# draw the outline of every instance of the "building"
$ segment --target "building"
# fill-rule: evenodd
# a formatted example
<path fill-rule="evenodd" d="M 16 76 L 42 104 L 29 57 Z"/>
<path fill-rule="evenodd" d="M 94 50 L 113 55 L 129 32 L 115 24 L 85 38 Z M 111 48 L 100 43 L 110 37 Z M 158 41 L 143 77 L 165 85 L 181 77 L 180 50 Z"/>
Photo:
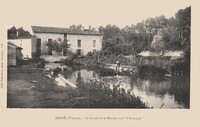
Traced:
<path fill-rule="evenodd" d="M 21 59 L 22 59 L 22 51 L 21 53 L 22 48 L 14 44 L 13 42 L 9 41 L 8 44 L 8 49 L 7 54 L 8 52 L 8 59 L 7 57 L 8 61 L 8 64 L 7 62 L 8 66 L 13 65 L 17 65 L 18 60 Z"/>
<path fill-rule="evenodd" d="M 30 58 L 34 57 L 32 55 L 32 44 L 34 44 L 34 40 L 33 42 L 34 36 L 32 36 L 29 32 L 29 31 L 24 30 L 23 27 L 18 28 L 18 30 L 14 25 L 13 27 L 7 30 L 7 37 L 8 41 L 10 41 L 16 45 L 17 46 L 23 48 L 22 53 L 23 54 L 22 58 Z"/>
<path fill-rule="evenodd" d="M 35 43 L 34 45 L 35 39 L 35 37 L 33 36 L 31 37 L 21 38 L 9 39 L 8 41 L 14 42 L 13 43 L 17 46 L 23 48 L 22 53 L 23 57 L 22 55 L 22 58 L 31 58 L 29 59 L 33 58 L 34 54 L 33 56 L 34 52 L 32 47 L 34 47 Z"/>
<path fill-rule="evenodd" d="M 98 32 L 93 30 L 79 29 L 64 28 L 52 27 L 32 26 L 32 31 L 36 38 L 36 42 L 33 43 L 36 43 L 32 45 L 32 54 L 33 52 L 36 56 L 49 55 L 56 55 L 56 53 L 55 52 L 49 45 L 48 47 L 49 43 L 51 46 L 57 39 L 57 42 L 62 43 L 68 46 L 70 48 L 64 47 L 62 47 L 62 51 L 61 52 L 57 54 L 58 55 L 66 56 L 70 50 L 72 53 L 76 53 L 79 55 L 86 55 L 90 52 L 96 51 L 100 51 L 102 47 L 102 34 L 101 34 Z"/>

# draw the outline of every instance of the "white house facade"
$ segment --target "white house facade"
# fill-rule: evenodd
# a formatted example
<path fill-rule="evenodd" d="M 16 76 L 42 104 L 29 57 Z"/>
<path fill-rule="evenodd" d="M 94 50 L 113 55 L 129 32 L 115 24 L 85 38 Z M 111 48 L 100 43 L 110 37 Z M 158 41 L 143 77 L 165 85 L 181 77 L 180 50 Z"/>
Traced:
<path fill-rule="evenodd" d="M 34 35 L 35 35 L 36 39 L 34 43 L 35 43 L 35 47 L 32 47 L 32 50 L 38 55 L 36 56 L 45 55 L 53 55 L 54 53 L 47 45 L 47 43 L 51 43 L 50 44 L 56 40 L 60 39 L 64 43 L 65 43 L 70 47 L 66 49 L 64 47 L 63 50 L 60 55 L 67 55 L 67 53 L 69 50 L 74 53 L 76 53 L 79 55 L 86 55 L 90 52 L 96 51 L 100 51 L 102 48 L 102 34 L 99 33 L 99 32 L 91 30 L 74 29 L 64 28 L 52 27 L 32 26 L 32 30 Z"/>
<path fill-rule="evenodd" d="M 23 48 L 22 53 L 23 54 L 22 58 L 32 58 L 32 51 L 33 53 L 32 49 L 32 45 L 35 45 L 33 44 L 32 44 L 34 39 L 34 37 L 29 37 L 31 38 L 25 38 L 11 39 L 7 40 L 12 42 L 17 46 Z"/>

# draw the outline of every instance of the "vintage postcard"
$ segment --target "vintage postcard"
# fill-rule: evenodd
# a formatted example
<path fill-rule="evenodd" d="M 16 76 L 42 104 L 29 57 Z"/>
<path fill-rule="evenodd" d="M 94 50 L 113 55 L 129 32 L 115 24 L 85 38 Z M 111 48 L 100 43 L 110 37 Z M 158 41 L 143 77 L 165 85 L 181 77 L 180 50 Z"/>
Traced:
<path fill-rule="evenodd" d="M 197 118 L 198 104 L 197 100 L 198 80 L 198 66 L 197 45 L 198 38 L 197 31 L 199 19 L 197 15 L 198 6 L 198 2 L 183 0 L 174 1 L 154 0 L 149 1 L 145 0 L 138 1 L 134 0 L 115 1 L 79 0 L 59 0 L 55 1 L 39 0 L 30 1 L 21 0 L 17 1 L 3 1 L 0 8 L 1 18 L 0 26 L 1 50 L 1 85 L 0 118 L 5 125 L 12 126 L 9 120 L 18 125 L 41 122 L 50 124 L 47 126 L 64 126 L 69 124 L 75 126 L 83 126 L 83 123 L 91 123 L 92 127 L 99 123 L 113 123 L 114 126 L 131 125 L 156 126 L 187 126 L 197 122 Z"/>

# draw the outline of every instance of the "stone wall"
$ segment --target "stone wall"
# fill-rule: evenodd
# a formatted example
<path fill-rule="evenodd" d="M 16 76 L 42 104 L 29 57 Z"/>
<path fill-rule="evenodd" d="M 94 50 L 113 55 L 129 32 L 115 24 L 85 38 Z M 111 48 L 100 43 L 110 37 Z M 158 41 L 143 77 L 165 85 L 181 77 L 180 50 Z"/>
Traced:
<path fill-rule="evenodd" d="M 41 58 L 43 59 L 47 62 L 53 63 L 54 62 L 59 62 L 57 61 L 61 62 L 64 62 L 67 58 L 68 56 L 54 55 L 42 55 Z"/>

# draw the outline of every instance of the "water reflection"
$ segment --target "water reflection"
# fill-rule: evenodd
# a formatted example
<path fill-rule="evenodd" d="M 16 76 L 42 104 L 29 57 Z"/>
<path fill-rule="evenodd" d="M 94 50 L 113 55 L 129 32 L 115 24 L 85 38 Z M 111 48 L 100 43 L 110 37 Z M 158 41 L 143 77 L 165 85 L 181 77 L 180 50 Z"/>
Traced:
<path fill-rule="evenodd" d="M 143 102 L 147 103 L 149 107 L 158 108 L 189 108 L 189 100 L 190 90 L 189 81 L 185 78 L 177 78 L 161 80 L 142 79 L 138 76 L 134 76 L 121 75 L 117 76 L 116 73 L 111 70 L 99 69 L 88 69 L 81 67 L 74 67 L 56 64 L 51 65 L 47 64 L 46 64 L 45 68 L 46 67 L 54 68 L 59 67 L 62 69 L 63 73 L 68 80 L 73 83 L 77 85 L 77 86 L 81 84 L 81 82 L 89 83 L 93 83 L 90 81 L 96 80 L 104 82 L 111 90 L 114 90 L 114 88 L 118 87 L 124 91 L 124 92 L 128 92 L 135 95 L 140 97 Z"/>
<path fill-rule="evenodd" d="M 180 79 L 170 80 L 170 79 L 163 81 L 156 81 L 146 80 L 142 80 L 138 78 L 134 85 L 133 83 L 134 88 L 132 90 L 135 95 L 140 96 L 143 102 L 147 102 L 149 106 L 153 106 L 155 108 L 189 108 L 189 82 L 185 81 L 183 80 L 185 79 Z M 178 82 L 178 86 L 181 86 L 181 89 L 177 87 L 174 84 L 174 82 Z M 185 84 L 180 83 L 180 80 L 186 83 L 183 83 Z"/>
<path fill-rule="evenodd" d="M 90 81 L 94 78 L 99 78 L 99 77 L 95 71 L 88 70 L 86 69 L 81 69 L 83 70 L 78 70 L 73 72 L 69 77 L 68 75 L 68 78 L 72 83 L 77 84 L 81 82 L 90 83 Z"/>

